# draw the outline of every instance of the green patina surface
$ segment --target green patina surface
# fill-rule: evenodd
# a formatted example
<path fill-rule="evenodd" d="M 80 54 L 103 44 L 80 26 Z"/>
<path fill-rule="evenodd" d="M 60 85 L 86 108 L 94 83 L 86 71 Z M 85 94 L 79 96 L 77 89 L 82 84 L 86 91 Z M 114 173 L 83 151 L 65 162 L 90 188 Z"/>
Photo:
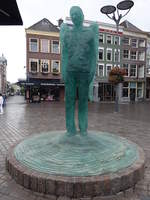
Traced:
<path fill-rule="evenodd" d="M 132 165 L 136 161 L 138 157 L 138 153 L 136 145 L 132 144 L 125 139 L 105 132 L 98 132 L 90 131 L 86 136 L 82 136 L 78 134 L 74 136 L 69 137 L 64 133 L 66 132 L 58 131 L 56 132 L 50 132 L 44 133 L 37 135 L 32 136 L 18 144 L 14 150 L 15 158 L 21 163 L 29 168 L 37 171 L 46 173 L 51 174 L 69 176 L 82 176 L 99 175 L 114 172 L 123 169 Z"/>
<path fill-rule="evenodd" d="M 81 8 L 77 6 L 73 6 L 70 10 L 70 16 L 73 23 L 71 27 L 64 23 L 61 26 L 60 32 L 61 50 L 61 66 L 62 76 L 65 83 L 65 95 L 66 117 L 66 127 L 68 135 L 75 135 L 77 132 L 75 124 L 75 103 L 78 90 L 78 118 L 79 124 L 80 134 L 85 135 L 87 134 L 88 120 L 88 98 L 92 101 L 92 83 L 95 73 L 97 61 L 98 53 L 98 39 L 99 33 L 98 26 L 95 22 L 88 27 L 83 26 L 84 15 Z"/>

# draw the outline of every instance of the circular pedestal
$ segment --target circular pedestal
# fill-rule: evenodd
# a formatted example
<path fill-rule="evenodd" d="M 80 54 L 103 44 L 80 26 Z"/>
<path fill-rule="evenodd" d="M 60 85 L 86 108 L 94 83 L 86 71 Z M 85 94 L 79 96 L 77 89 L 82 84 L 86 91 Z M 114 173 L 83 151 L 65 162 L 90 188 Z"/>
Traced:
<path fill-rule="evenodd" d="M 144 154 L 142 149 L 135 144 L 123 138 L 108 133 L 91 131 L 87 136 L 81 136 L 78 134 L 71 137 L 67 136 L 63 131 L 58 131 L 56 132 L 50 132 L 32 136 L 24 140 L 11 148 L 6 159 L 6 167 L 10 174 L 16 181 L 18 183 L 31 190 L 57 196 L 64 196 L 72 198 L 85 197 L 93 198 L 99 196 L 113 195 L 132 187 L 144 176 Z"/>

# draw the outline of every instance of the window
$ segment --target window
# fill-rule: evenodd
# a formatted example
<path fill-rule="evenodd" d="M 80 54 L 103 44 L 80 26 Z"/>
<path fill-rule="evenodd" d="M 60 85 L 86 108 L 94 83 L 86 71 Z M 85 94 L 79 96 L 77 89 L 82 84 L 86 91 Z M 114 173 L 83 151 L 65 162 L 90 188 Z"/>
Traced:
<path fill-rule="evenodd" d="M 111 61 L 112 59 L 112 50 L 111 49 L 107 49 L 107 61 Z"/>
<path fill-rule="evenodd" d="M 137 60 L 137 52 L 135 51 L 131 51 L 130 56 L 131 60 Z"/>
<path fill-rule="evenodd" d="M 104 65 L 99 64 L 98 67 L 98 76 L 103 77 L 104 75 Z"/>
<path fill-rule="evenodd" d="M 115 48 L 114 53 L 114 60 L 115 62 L 119 62 L 120 60 L 120 50 L 118 49 L 117 51 Z"/>
<path fill-rule="evenodd" d="M 112 67 L 113 66 L 107 65 L 106 68 L 107 72 L 106 70 L 106 76 L 109 76 L 109 72 L 111 71 Z"/>
<path fill-rule="evenodd" d="M 99 43 L 104 43 L 104 36 L 105 35 L 101 34 L 99 36 Z"/>
<path fill-rule="evenodd" d="M 129 39 L 128 37 L 124 37 L 123 40 L 123 44 L 125 45 L 129 45 L 130 40 Z"/>
<path fill-rule="evenodd" d="M 140 61 L 144 61 L 145 59 L 145 52 L 143 51 L 139 51 L 139 59 Z"/>
<path fill-rule="evenodd" d="M 99 49 L 99 60 L 103 60 L 104 58 L 104 49 Z"/>
<path fill-rule="evenodd" d="M 52 47 L 51 52 L 54 53 L 59 54 L 60 53 L 59 46 L 59 40 L 53 40 L 52 43 Z"/>
<path fill-rule="evenodd" d="M 140 39 L 139 42 L 139 47 L 145 47 L 145 40 L 144 39 Z"/>
<path fill-rule="evenodd" d="M 38 60 L 36 59 L 30 59 L 29 62 L 30 72 L 36 73 L 37 71 L 38 73 Z"/>
<path fill-rule="evenodd" d="M 38 52 L 38 39 L 34 38 L 30 38 L 29 41 L 29 51 L 34 52 Z"/>
<path fill-rule="evenodd" d="M 129 50 L 125 49 L 127 50 L 123 50 L 123 58 L 125 59 L 129 59 Z"/>
<path fill-rule="evenodd" d="M 136 48 L 137 46 L 137 39 L 133 38 L 132 40 L 131 38 L 131 46 Z"/>
<path fill-rule="evenodd" d="M 137 70 L 136 64 L 131 64 L 130 67 L 130 76 L 132 77 L 136 77 L 136 68 Z"/>
<path fill-rule="evenodd" d="M 125 76 L 129 76 L 129 64 L 125 63 L 123 65 L 124 70 L 125 68 L 126 74 Z"/>
<path fill-rule="evenodd" d="M 150 76 L 150 67 L 148 67 L 147 70 L 147 74 L 149 74 Z"/>
<path fill-rule="evenodd" d="M 44 73 L 48 73 L 49 71 L 49 61 L 47 60 L 41 60 L 41 72 Z"/>
<path fill-rule="evenodd" d="M 56 60 L 52 60 L 51 71 L 52 73 L 56 74 L 60 73 L 60 61 Z"/>
<path fill-rule="evenodd" d="M 138 83 L 137 84 L 137 97 L 139 98 L 143 98 L 143 90 L 142 83 L 140 82 Z"/>
<path fill-rule="evenodd" d="M 144 78 L 144 65 L 139 65 L 138 68 L 138 78 Z"/>
<path fill-rule="evenodd" d="M 107 35 L 106 38 L 106 43 L 108 44 L 112 44 L 112 36 L 111 35 Z"/>
<path fill-rule="evenodd" d="M 115 36 L 114 39 L 114 43 L 115 45 L 119 45 L 120 44 L 120 40 L 119 36 Z"/>
<path fill-rule="evenodd" d="M 48 53 L 49 51 L 49 40 L 45 39 L 41 39 L 41 52 Z"/>
<path fill-rule="evenodd" d="M 129 83 L 127 82 L 123 82 L 123 91 L 122 96 L 125 97 L 129 97 Z"/>

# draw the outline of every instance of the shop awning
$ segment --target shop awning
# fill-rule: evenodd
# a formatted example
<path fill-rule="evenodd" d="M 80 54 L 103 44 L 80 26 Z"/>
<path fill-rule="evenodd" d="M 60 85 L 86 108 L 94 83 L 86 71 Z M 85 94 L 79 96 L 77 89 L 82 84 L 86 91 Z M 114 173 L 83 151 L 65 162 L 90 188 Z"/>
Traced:
<path fill-rule="evenodd" d="M 22 19 L 18 8 L 16 0 L 1 0 L 0 3 L 0 25 L 23 25 Z"/>
<path fill-rule="evenodd" d="M 42 83 L 28 82 L 22 82 L 18 84 L 28 86 L 35 86 L 33 85 L 38 86 L 64 86 L 64 83 Z"/>

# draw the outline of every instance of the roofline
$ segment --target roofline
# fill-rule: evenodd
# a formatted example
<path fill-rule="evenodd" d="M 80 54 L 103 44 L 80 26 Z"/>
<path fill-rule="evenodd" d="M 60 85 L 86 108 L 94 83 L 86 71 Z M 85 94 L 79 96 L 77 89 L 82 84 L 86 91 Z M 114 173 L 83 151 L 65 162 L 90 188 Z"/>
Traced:
<path fill-rule="evenodd" d="M 106 26 L 112 28 L 116 28 L 116 25 L 114 24 L 107 23 L 98 21 L 86 20 L 84 20 L 84 23 L 90 24 L 95 22 L 96 23 L 100 26 L 101 25 L 102 26 Z M 71 21 L 71 18 L 70 17 L 66 17 L 65 20 L 67 20 Z M 119 26 L 120 30 L 121 29 L 125 28 L 123 26 Z"/>
<path fill-rule="evenodd" d="M 51 31 L 51 32 L 42 31 L 27 29 L 25 29 L 26 34 L 42 35 L 49 36 L 59 37 L 60 32 L 59 34 L 59 32 L 55 32 Z"/>

